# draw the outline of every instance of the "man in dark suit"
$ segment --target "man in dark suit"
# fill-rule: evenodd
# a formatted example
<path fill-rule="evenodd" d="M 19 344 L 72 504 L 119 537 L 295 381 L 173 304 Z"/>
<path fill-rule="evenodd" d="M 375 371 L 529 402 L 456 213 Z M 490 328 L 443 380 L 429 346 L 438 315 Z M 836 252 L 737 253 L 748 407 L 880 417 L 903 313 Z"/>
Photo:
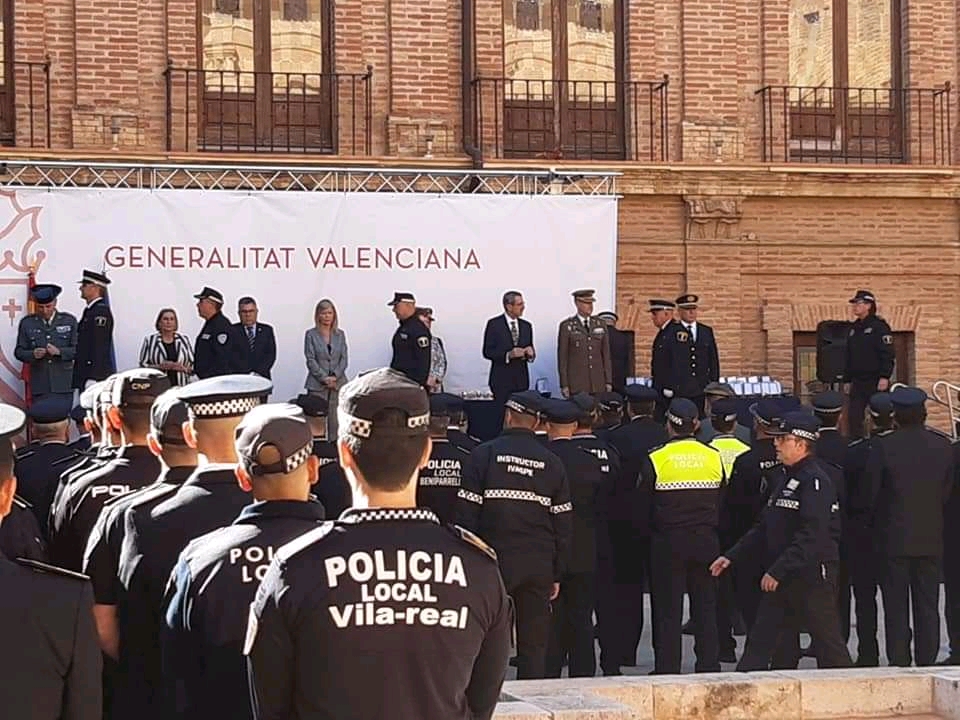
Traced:
<path fill-rule="evenodd" d="M 705 389 L 708 384 L 719 380 L 719 362 L 718 351 L 712 328 L 697 321 L 698 296 L 689 294 L 678 297 L 676 302 L 680 318 L 671 325 L 664 338 L 669 356 L 670 377 L 664 385 L 664 395 L 671 398 L 678 397 L 690 399 L 696 404 L 702 418 L 705 411 Z"/>
<path fill-rule="evenodd" d="M 79 321 L 73 371 L 73 387 L 83 391 L 88 385 L 106 378 L 116 372 L 112 335 L 114 322 L 106 297 L 106 290 L 111 281 L 104 274 L 84 269 L 79 289 L 81 297 L 87 304 Z"/>
<path fill-rule="evenodd" d="M 528 366 L 535 358 L 532 327 L 531 323 L 521 318 L 525 305 L 522 294 L 517 291 L 509 291 L 504 294 L 502 301 L 504 313 L 488 320 L 484 333 L 483 344 L 483 356 L 491 362 L 491 366 L 488 383 L 498 410 L 497 416 L 502 424 L 503 412 L 506 401 L 512 393 L 527 390 L 530 384 Z"/>
<path fill-rule="evenodd" d="M 267 379 L 271 379 L 271 370 L 276 361 L 277 351 L 274 331 L 272 326 L 258 322 L 258 307 L 254 298 L 245 295 L 238 302 L 238 313 L 240 321 L 233 326 L 237 334 L 237 344 L 238 352 L 244 360 L 242 364 L 247 372 L 251 372 Z"/>
<path fill-rule="evenodd" d="M 635 376 L 635 333 L 630 330 L 621 330 L 616 327 L 618 316 L 612 310 L 599 313 L 596 317 L 604 322 L 607 328 L 612 368 L 612 391 L 622 394 L 628 379 Z"/>

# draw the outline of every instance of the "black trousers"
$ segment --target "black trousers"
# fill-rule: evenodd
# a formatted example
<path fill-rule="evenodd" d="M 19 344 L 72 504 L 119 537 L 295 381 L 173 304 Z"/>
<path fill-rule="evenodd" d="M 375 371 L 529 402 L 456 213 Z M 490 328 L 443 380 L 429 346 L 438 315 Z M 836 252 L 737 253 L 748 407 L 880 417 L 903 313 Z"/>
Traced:
<path fill-rule="evenodd" d="M 551 617 L 549 596 L 552 588 L 552 581 L 540 579 L 521 581 L 515 586 L 507 586 L 507 592 L 513 598 L 516 618 L 517 652 L 517 679 L 541 679 L 545 677 L 547 644 L 550 632 Z"/>
<path fill-rule="evenodd" d="M 717 628 L 717 581 L 709 573 L 709 564 L 719 553 L 719 545 L 715 533 L 705 532 L 681 531 L 654 535 L 651 544 L 650 582 L 653 619 L 654 674 L 679 674 L 681 670 L 683 599 L 685 590 L 689 594 L 691 618 L 695 632 L 696 672 L 719 672 Z"/>
<path fill-rule="evenodd" d="M 945 544 L 943 570 L 945 597 L 945 615 L 950 647 L 950 659 L 960 662 L 960 548 L 955 545 L 956 540 L 950 538 Z"/>
<path fill-rule="evenodd" d="M 851 626 L 851 583 L 847 564 L 842 558 L 838 566 L 837 595 L 838 615 L 839 619 L 841 636 L 845 643 L 849 641 Z"/>
<path fill-rule="evenodd" d="M 732 573 L 727 572 L 720 576 L 718 583 L 717 608 L 718 638 L 718 648 L 723 651 L 735 651 L 736 641 L 733 635 L 733 629 L 737 612 L 736 594 L 734 588 L 734 581 Z"/>
<path fill-rule="evenodd" d="M 819 668 L 837 668 L 848 667 L 852 664 L 845 644 L 840 636 L 836 597 L 836 564 L 821 565 L 821 577 L 811 579 L 797 578 L 788 579 L 781 583 L 775 592 L 763 593 L 754 624 L 749 633 L 743 654 L 737 666 L 737 671 L 761 671 L 770 669 L 775 656 L 777 666 L 795 668 L 796 664 L 792 657 L 794 649 L 799 660 L 799 643 L 795 638 L 803 626 L 810 633 Z"/>
<path fill-rule="evenodd" d="M 939 590 L 939 557 L 900 557 L 886 559 L 881 585 L 883 599 L 887 657 L 892 666 L 909 667 L 911 663 L 910 641 L 911 637 L 911 604 L 912 610 L 914 650 L 913 654 L 917 667 L 935 665 L 940 643 Z"/>
<path fill-rule="evenodd" d="M 563 576 L 560 585 L 560 592 L 553 604 L 551 630 L 546 658 L 546 678 L 560 678 L 564 659 L 568 659 L 569 677 L 594 677 L 596 670 L 596 659 L 594 646 L 593 615 L 596 602 L 596 573 L 576 573 Z"/>
<path fill-rule="evenodd" d="M 856 664 L 861 667 L 875 667 L 879 665 L 878 622 L 878 613 L 877 594 L 879 587 L 878 577 L 879 573 L 875 563 L 865 557 L 850 565 L 850 575 L 856 620 L 858 649 Z"/>
<path fill-rule="evenodd" d="M 747 628 L 748 634 L 755 622 L 758 609 L 763 594 L 760 588 L 760 582 L 764 571 L 758 567 L 752 567 L 747 564 L 738 564 L 731 568 L 736 601 Z"/>
<path fill-rule="evenodd" d="M 879 378 L 862 381 L 854 381 L 850 383 L 849 399 L 847 411 L 848 437 L 852 439 L 863 437 L 864 433 L 864 417 L 871 396 L 877 392 L 877 385 Z"/>

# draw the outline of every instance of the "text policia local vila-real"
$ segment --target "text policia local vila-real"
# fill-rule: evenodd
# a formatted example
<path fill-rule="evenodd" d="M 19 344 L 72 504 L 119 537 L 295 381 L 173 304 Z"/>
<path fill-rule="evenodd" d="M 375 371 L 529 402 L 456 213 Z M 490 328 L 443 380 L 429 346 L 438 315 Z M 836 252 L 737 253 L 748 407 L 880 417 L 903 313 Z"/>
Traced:
<path fill-rule="evenodd" d="M 108 268 L 149 269 L 165 269 L 288 270 L 305 264 L 317 270 L 330 269 L 471 270 L 481 270 L 481 264 L 477 249 L 464 247 L 346 246 L 311 247 L 283 246 L 251 246 L 137 245 L 111 245 L 104 251 L 104 262 Z"/>

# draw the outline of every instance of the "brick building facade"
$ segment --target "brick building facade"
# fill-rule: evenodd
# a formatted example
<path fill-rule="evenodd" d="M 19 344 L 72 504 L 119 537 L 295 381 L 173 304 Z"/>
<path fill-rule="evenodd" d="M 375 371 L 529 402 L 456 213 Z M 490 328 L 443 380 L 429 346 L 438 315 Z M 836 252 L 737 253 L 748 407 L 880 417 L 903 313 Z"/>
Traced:
<path fill-rule="evenodd" d="M 952 155 L 958 112 L 952 92 L 960 58 L 960 3 L 944 0 L 437 0 L 2 0 L 3 72 L 0 85 L 0 136 L 11 156 L 293 164 L 311 162 L 443 167 L 565 167 L 618 172 L 621 199 L 618 302 L 622 323 L 638 330 L 638 364 L 646 368 L 652 329 L 643 307 L 647 297 L 697 291 L 703 298 L 702 318 L 717 328 L 725 372 L 772 374 L 800 389 L 809 378 L 812 334 L 820 320 L 846 316 L 846 300 L 858 286 L 874 290 L 897 335 L 898 375 L 927 387 L 941 377 L 960 382 L 960 187 Z"/>

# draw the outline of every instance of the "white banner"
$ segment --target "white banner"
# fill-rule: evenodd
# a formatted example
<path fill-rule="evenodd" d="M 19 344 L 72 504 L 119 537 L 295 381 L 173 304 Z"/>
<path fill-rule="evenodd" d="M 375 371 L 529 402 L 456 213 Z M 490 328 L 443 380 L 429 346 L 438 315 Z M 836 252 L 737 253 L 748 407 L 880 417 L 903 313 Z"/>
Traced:
<path fill-rule="evenodd" d="M 18 363 L 13 356 L 17 327 L 26 309 L 26 274 L 31 263 L 37 267 L 37 281 L 63 285 L 58 309 L 80 316 L 83 306 L 76 287 L 83 268 L 109 273 L 118 367 L 134 367 L 143 337 L 153 332 L 158 309 L 168 306 L 178 309 L 180 332 L 194 339 L 201 325 L 192 296 L 206 285 L 220 290 L 226 299 L 225 314 L 235 323 L 237 298 L 251 294 L 259 303 L 260 321 L 274 326 L 278 345 L 274 400 L 287 400 L 302 391 L 306 373 L 303 351 L 304 332 L 313 325 L 314 304 L 323 297 L 333 299 L 350 348 L 348 375 L 390 363 L 390 340 L 397 324 L 387 303 L 395 291 L 413 291 L 419 304 L 434 308 L 434 334 L 442 338 L 450 364 L 444 388 L 452 392 L 486 390 L 489 364 L 480 354 L 485 320 L 502 312 L 501 295 L 513 288 L 523 293 L 538 355 L 531 371 L 531 384 L 542 376 L 556 392 L 556 337 L 559 322 L 574 312 L 570 291 L 580 288 L 597 289 L 597 311 L 612 308 L 615 296 L 617 205 L 613 197 L 303 193 L 299 192 L 262 193 L 183 190 L 18 190 L 0 190 L 0 329 L 0 392 L 7 401 L 22 393 Z"/>

